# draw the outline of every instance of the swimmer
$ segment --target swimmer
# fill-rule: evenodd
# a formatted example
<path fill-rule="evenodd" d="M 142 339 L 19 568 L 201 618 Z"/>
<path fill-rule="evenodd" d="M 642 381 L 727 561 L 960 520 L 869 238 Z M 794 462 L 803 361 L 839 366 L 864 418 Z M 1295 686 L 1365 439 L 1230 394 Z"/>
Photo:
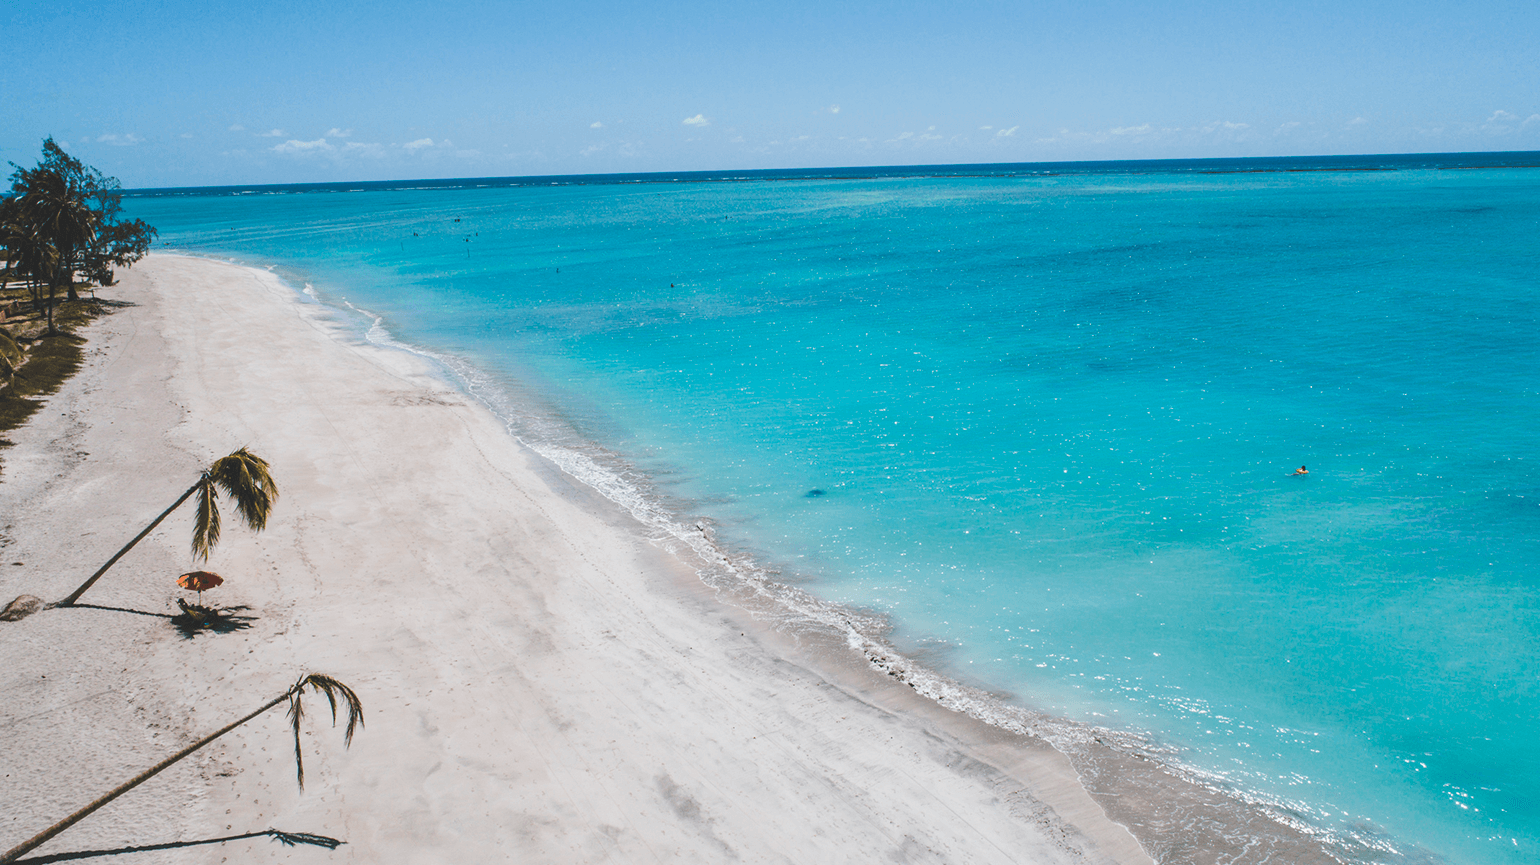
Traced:
<path fill-rule="evenodd" d="M 1292 476 L 1297 476 L 1308 475 L 1308 471 L 1306 467 L 1302 465 L 1294 472 Z"/>

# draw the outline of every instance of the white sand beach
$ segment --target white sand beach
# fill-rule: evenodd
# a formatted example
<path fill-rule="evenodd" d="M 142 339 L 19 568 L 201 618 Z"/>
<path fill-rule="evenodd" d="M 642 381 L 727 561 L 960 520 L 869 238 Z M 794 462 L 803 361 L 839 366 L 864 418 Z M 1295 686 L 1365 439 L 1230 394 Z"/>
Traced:
<path fill-rule="evenodd" d="M 13 440 L 0 482 L 0 604 L 24 592 L 59 600 L 181 493 L 210 461 L 244 445 L 269 461 L 282 493 L 267 531 L 253 536 L 226 510 L 224 540 L 207 565 L 228 579 L 204 600 L 248 607 L 249 629 L 185 639 L 170 624 L 177 574 L 190 569 L 188 508 L 173 515 L 81 599 L 90 607 L 46 610 L 0 628 L 0 850 L 9 849 L 179 747 L 279 695 L 304 672 L 325 672 L 352 686 L 364 701 L 366 726 L 346 751 L 321 699 L 308 700 L 305 790 L 296 789 L 291 741 L 279 707 L 139 787 L 31 855 L 189 840 L 274 828 L 344 839 L 336 851 L 258 839 L 132 855 L 132 862 L 426 863 L 755 862 L 1145 863 L 1151 858 L 1084 790 L 1067 760 L 1041 742 L 1005 733 L 939 707 L 867 666 L 842 646 L 778 632 L 704 588 L 687 562 L 653 545 L 632 518 L 519 444 L 490 412 L 443 381 L 426 359 L 347 338 L 324 306 L 307 302 L 268 272 L 198 259 L 155 254 L 101 294 L 133 303 L 90 326 L 88 364 Z"/>

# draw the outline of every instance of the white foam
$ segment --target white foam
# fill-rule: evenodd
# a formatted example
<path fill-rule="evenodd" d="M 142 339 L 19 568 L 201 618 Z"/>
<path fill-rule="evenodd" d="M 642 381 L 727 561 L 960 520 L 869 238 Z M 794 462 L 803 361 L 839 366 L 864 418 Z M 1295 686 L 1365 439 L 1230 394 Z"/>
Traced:
<path fill-rule="evenodd" d="M 709 518 L 686 518 L 669 505 L 648 477 L 620 456 L 582 438 L 553 411 L 540 410 L 533 399 L 517 400 L 497 379 L 459 357 L 399 341 L 385 327 L 383 317 L 344 300 L 342 304 L 370 321 L 363 337 L 372 344 L 428 358 L 448 371 L 465 389 L 501 419 L 512 437 L 629 513 L 649 530 L 651 541 L 674 553 L 687 548 L 702 565 L 697 572 L 701 580 L 720 594 L 741 595 L 745 592 L 770 603 L 777 628 L 813 628 L 838 635 L 873 667 L 944 707 L 1002 729 L 1044 740 L 1069 757 L 1083 776 L 1097 774 L 1095 744 L 1161 766 L 1172 774 L 1232 803 L 1239 824 L 1249 824 L 1242 811 L 1259 811 L 1278 824 L 1314 837 L 1338 853 L 1350 853 L 1343 861 L 1371 861 L 1362 854 L 1401 853 L 1382 836 L 1365 831 L 1324 829 L 1334 816 L 1302 801 L 1261 794 L 1241 787 L 1224 774 L 1192 766 L 1181 760 L 1179 751 L 1138 733 L 1096 726 L 1006 702 L 978 688 L 961 683 L 906 656 L 884 638 L 891 629 L 886 617 L 831 603 L 775 578 L 771 570 L 747 555 L 728 550 L 718 542 Z M 1230 839 L 1239 847 L 1249 846 L 1249 838 Z M 313 287 L 307 283 L 304 292 L 315 298 Z"/>

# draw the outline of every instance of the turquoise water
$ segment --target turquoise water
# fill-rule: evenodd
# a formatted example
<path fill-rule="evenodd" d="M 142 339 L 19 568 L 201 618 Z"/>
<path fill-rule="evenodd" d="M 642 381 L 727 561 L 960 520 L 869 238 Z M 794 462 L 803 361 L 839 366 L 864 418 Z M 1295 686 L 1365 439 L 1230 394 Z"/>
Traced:
<path fill-rule="evenodd" d="M 1540 172 L 1469 156 L 1373 163 L 1293 160 L 902 172 L 659 183 L 574 181 L 188 191 L 131 198 L 127 210 L 157 226 L 168 248 L 274 266 L 297 286 L 376 315 L 394 339 L 445 355 L 527 440 L 591 455 L 596 472 L 705 527 L 724 548 L 829 601 L 886 615 L 894 647 L 961 681 L 1009 694 L 1004 700 L 1174 747 L 1174 760 L 1242 799 L 1302 817 L 1340 854 L 1358 861 L 1532 862 L 1540 858 L 1540 689 L 1534 652 L 1540 631 Z"/>

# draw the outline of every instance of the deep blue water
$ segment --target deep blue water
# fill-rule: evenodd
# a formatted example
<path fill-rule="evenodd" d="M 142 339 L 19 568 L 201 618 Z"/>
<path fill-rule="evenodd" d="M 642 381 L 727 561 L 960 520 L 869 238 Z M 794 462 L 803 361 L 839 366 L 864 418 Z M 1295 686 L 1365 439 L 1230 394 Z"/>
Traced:
<path fill-rule="evenodd" d="M 274 266 L 297 286 L 376 314 L 394 338 L 468 363 L 467 375 L 525 439 L 624 460 L 625 478 L 741 554 L 828 600 L 890 616 L 893 644 L 956 677 L 1072 719 L 1147 734 L 1229 788 L 1300 812 L 1356 859 L 1510 864 L 1540 860 L 1540 664 L 1540 278 L 1540 154 L 1452 155 L 771 172 L 151 191 L 125 201 L 173 249 Z M 1351 837 L 1379 839 L 1388 849 L 1353 847 Z"/>

